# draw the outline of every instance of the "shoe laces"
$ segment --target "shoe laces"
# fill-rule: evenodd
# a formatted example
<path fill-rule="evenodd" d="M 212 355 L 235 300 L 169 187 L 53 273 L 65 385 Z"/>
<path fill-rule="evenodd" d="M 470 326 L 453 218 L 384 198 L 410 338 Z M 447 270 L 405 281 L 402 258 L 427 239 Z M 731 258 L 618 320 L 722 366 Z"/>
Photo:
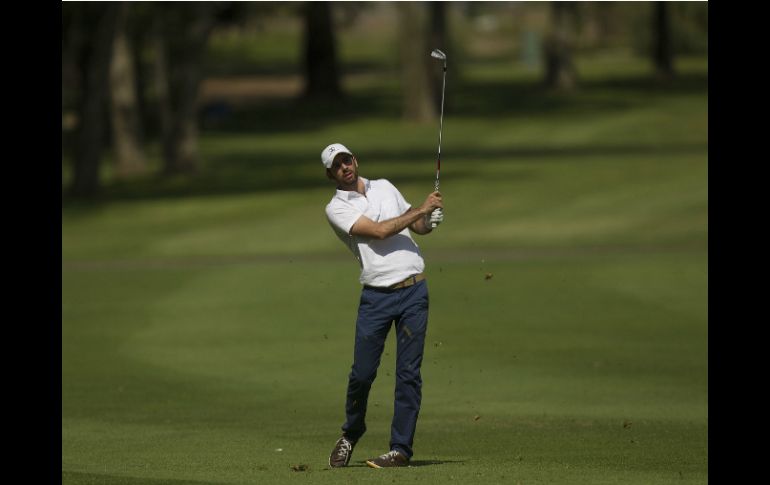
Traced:
<path fill-rule="evenodd" d="M 401 453 L 395 450 L 392 450 L 380 456 L 380 458 L 385 459 L 394 460 L 398 454 L 399 456 L 400 454 Z"/>
<path fill-rule="evenodd" d="M 337 453 L 338 456 L 343 457 L 350 453 L 352 450 L 352 445 L 350 441 L 343 437 L 340 444 L 339 449 Z"/>

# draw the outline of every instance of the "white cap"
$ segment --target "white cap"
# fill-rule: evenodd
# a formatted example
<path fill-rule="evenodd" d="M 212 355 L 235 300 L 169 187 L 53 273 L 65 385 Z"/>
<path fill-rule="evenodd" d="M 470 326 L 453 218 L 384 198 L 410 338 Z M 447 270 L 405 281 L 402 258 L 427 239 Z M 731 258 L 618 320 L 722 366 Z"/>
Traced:
<path fill-rule="evenodd" d="M 345 153 L 353 155 L 351 151 L 343 145 L 339 143 L 333 143 L 322 150 L 321 155 L 321 160 L 323 165 L 327 168 L 331 168 L 333 162 L 335 157 L 340 153 Z"/>

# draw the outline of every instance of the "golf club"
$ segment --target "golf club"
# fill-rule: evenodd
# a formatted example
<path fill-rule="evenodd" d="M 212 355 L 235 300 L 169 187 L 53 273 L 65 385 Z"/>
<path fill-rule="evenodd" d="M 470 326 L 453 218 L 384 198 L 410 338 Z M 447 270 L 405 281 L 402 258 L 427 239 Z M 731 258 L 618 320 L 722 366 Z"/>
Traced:
<path fill-rule="evenodd" d="M 439 191 L 440 162 L 441 152 L 441 145 L 443 126 L 444 98 L 446 79 L 447 64 L 446 61 L 447 57 L 445 53 L 438 49 L 434 49 L 431 53 L 431 57 L 441 60 L 443 60 L 443 72 L 442 93 L 441 104 L 440 125 L 438 145 L 437 166 L 436 178 L 434 184 L 434 191 Z M 435 228 L 436 224 L 432 222 L 432 227 Z"/>

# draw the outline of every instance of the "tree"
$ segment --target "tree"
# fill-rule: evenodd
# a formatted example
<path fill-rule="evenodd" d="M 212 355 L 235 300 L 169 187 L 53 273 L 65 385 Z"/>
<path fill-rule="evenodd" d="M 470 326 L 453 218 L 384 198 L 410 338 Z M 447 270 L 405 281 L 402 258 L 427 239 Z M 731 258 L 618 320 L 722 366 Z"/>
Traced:
<path fill-rule="evenodd" d="M 109 69 L 115 28 L 117 23 L 119 4 L 115 2 L 92 2 L 63 7 L 72 9 L 67 33 L 69 40 L 76 44 L 73 48 L 79 81 L 76 112 L 78 120 L 75 135 L 74 162 L 74 176 L 70 192 L 75 196 L 89 197 L 98 194 L 100 182 L 100 165 L 104 144 L 109 86 Z"/>
<path fill-rule="evenodd" d="M 303 10 L 304 26 L 303 49 L 305 82 L 304 89 L 304 96 L 311 98 L 339 98 L 342 94 L 336 48 L 336 41 L 330 3 L 326 2 L 311 1 L 305 3 Z"/>
<path fill-rule="evenodd" d="M 577 80 L 577 72 L 572 59 L 572 52 L 574 45 L 574 24 L 577 5 L 571 2 L 551 2 L 549 31 L 545 43 L 545 85 L 550 88 L 562 91 L 572 90 L 576 86 Z"/>
<path fill-rule="evenodd" d="M 431 50 L 427 45 L 427 17 L 424 4 L 416 2 L 397 2 L 399 17 L 400 54 L 402 69 L 403 114 L 406 119 L 414 121 L 429 121 L 435 119 L 437 112 L 434 100 L 434 88 L 431 83 L 426 60 L 429 56 Z"/>
<path fill-rule="evenodd" d="M 137 89 L 133 47 L 127 32 L 127 26 L 129 11 L 129 3 L 121 2 L 119 6 L 118 17 L 116 25 L 110 72 L 110 108 L 113 144 L 117 166 L 116 171 L 119 176 L 126 176 L 145 171 L 146 165 L 142 146 L 141 123 L 141 116 L 137 99 Z"/>
<path fill-rule="evenodd" d="M 656 74 L 658 78 L 664 81 L 668 81 L 674 77 L 673 58 L 673 54 L 669 16 L 669 7 L 666 2 L 660 1 L 654 2 L 653 13 L 653 30 L 654 34 L 653 43 L 653 62 Z"/>
<path fill-rule="evenodd" d="M 594 19 L 597 30 L 596 34 L 597 38 L 597 44 L 602 47 L 607 47 L 611 45 L 612 37 L 616 32 L 617 14 L 616 16 L 617 5 L 612 2 L 596 2 L 594 5 Z"/>
<path fill-rule="evenodd" d="M 158 2 L 157 21 L 154 28 L 154 45 L 156 49 L 155 78 L 159 91 L 159 103 L 161 107 L 161 116 L 164 162 L 163 172 L 167 175 L 195 171 L 199 166 L 197 110 L 198 106 L 198 92 L 202 76 L 202 59 L 209 36 L 216 22 L 216 15 L 229 5 L 216 2 L 164 3 Z"/>
<path fill-rule="evenodd" d="M 148 44 L 153 54 L 151 67 L 152 77 L 151 83 L 155 93 L 155 106 L 157 113 L 160 137 L 164 162 L 164 171 L 168 172 L 172 171 L 168 167 L 175 165 L 172 159 L 174 151 L 171 147 L 172 108 L 169 96 L 170 83 L 169 79 L 165 35 L 163 31 L 163 21 L 160 14 L 156 13 L 152 18 Z"/>

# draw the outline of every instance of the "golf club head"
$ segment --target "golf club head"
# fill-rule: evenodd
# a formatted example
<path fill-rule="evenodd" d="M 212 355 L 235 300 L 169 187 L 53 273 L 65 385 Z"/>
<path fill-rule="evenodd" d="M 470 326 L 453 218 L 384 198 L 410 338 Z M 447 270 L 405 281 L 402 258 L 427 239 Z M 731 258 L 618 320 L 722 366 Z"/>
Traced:
<path fill-rule="evenodd" d="M 434 49 L 431 53 L 431 57 L 442 60 L 446 61 L 446 54 L 442 52 L 442 51 L 438 49 Z"/>

